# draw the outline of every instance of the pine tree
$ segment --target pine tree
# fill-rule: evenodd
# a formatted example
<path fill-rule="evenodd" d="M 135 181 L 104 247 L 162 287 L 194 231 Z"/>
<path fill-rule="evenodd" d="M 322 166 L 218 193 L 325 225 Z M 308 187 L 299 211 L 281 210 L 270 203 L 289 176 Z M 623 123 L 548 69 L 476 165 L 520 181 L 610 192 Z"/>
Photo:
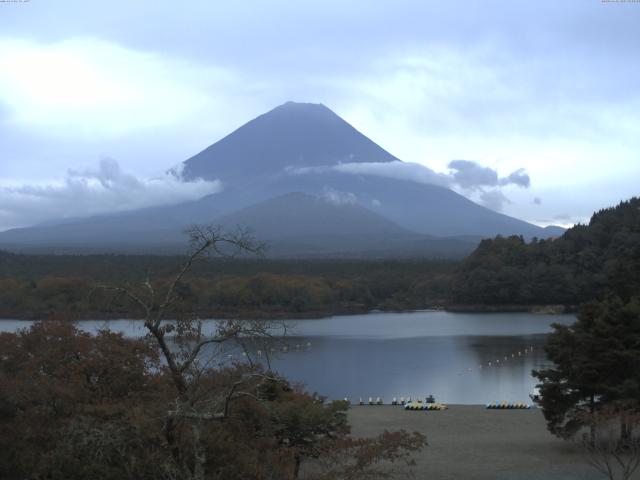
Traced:
<path fill-rule="evenodd" d="M 605 406 L 615 406 L 626 411 L 640 411 L 640 298 L 636 297 L 626 303 L 618 297 L 611 297 L 603 302 L 586 304 L 582 309 L 576 323 L 570 326 L 554 325 L 555 330 L 550 336 L 546 350 L 549 357 L 555 364 L 553 368 L 532 372 L 540 381 L 541 404 L 550 432 L 562 437 L 570 437 L 585 425 L 585 418 Z"/>

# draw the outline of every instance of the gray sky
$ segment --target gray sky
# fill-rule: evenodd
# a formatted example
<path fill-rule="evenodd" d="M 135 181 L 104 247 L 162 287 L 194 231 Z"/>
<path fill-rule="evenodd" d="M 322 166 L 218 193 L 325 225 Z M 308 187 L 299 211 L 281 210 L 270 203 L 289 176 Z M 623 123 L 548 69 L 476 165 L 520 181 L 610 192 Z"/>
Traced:
<path fill-rule="evenodd" d="M 425 165 L 435 173 L 458 179 L 451 187 L 481 203 L 537 224 L 569 224 L 586 219 L 593 211 L 640 193 L 640 3 L 593 0 L 535 1 L 332 1 L 310 2 L 112 1 L 104 2 L 31 0 L 23 3 L 0 2 L 0 229 L 32 223 L 50 217 L 79 215 L 190 199 L 221 188 L 217 183 L 182 185 L 162 173 L 214 142 L 248 120 L 288 100 L 324 103 L 369 137 L 404 161 Z M 449 168 L 463 165 L 491 177 L 483 188 L 471 188 L 465 178 L 474 171 Z M 504 181 L 523 168 L 531 182 Z"/>

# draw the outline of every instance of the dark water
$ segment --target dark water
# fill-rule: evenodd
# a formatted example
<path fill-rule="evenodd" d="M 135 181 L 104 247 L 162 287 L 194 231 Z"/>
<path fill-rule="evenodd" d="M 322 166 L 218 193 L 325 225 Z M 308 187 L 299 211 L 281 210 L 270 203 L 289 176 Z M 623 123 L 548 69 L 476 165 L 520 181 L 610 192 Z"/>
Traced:
<path fill-rule="evenodd" d="M 261 349 L 260 361 L 266 362 L 267 352 L 275 350 L 269 357 L 272 368 L 293 381 L 304 383 L 307 390 L 325 395 L 332 399 L 347 397 L 354 402 L 359 398 L 382 397 L 387 403 L 394 397 L 423 397 L 432 393 L 438 401 L 462 404 L 487 403 L 493 401 L 528 401 L 528 394 L 536 384 L 530 370 L 549 365 L 542 349 L 551 323 L 571 324 L 576 318 L 568 315 L 539 315 L 520 313 L 480 314 L 460 314 L 437 311 L 402 313 L 374 313 L 313 320 L 287 321 L 288 336 L 267 346 L 252 347 L 252 354 Z M 119 320 L 110 322 L 96 321 L 79 322 L 80 328 L 90 331 L 106 326 L 132 337 L 145 334 L 140 321 Z M 28 326 L 27 322 L 1 320 L 0 331 L 9 331 Z M 244 360 L 240 352 L 231 350 L 222 355 L 226 359 Z"/>

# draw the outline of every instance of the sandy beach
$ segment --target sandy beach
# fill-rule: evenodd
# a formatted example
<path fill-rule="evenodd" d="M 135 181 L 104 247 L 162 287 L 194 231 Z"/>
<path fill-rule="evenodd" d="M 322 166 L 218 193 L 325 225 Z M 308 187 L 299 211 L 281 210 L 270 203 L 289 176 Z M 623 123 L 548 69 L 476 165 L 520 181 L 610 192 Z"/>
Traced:
<path fill-rule="evenodd" d="M 415 456 L 416 464 L 414 471 L 416 479 L 543 480 L 597 480 L 605 478 L 589 465 L 577 445 L 555 438 L 546 429 L 541 410 L 488 410 L 483 406 L 455 405 L 444 411 L 406 411 L 396 406 L 353 406 L 348 415 L 355 436 L 373 436 L 385 430 L 397 430 L 418 431 L 427 436 L 429 446 Z"/>

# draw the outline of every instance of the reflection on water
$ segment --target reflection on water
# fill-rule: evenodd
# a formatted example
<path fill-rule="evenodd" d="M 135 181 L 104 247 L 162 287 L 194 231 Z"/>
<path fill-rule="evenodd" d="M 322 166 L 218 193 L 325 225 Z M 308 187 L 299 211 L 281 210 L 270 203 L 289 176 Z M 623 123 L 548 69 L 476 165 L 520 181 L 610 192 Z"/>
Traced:
<path fill-rule="evenodd" d="M 267 344 L 249 345 L 249 353 L 264 364 L 269 356 L 273 369 L 293 381 L 302 382 L 310 392 L 314 391 L 333 399 L 347 397 L 354 401 L 380 396 L 388 403 L 392 397 L 423 397 L 432 393 L 438 401 L 470 404 L 494 401 L 526 401 L 535 384 L 530 371 L 548 365 L 543 349 L 552 322 L 567 324 L 576 320 L 571 315 L 498 314 L 459 314 L 437 311 L 403 313 L 373 313 L 364 315 L 340 316 L 317 320 L 288 321 L 287 337 Z M 141 321 L 119 320 L 110 322 L 96 321 L 79 322 L 81 328 L 91 331 L 106 327 L 133 337 L 145 334 Z M 240 350 L 233 349 L 210 351 L 214 362 L 246 359 Z M 11 331 L 29 324 L 4 319 L 0 324 L 0 331 Z M 212 332 L 216 323 L 209 320 L 208 327 Z"/>
<path fill-rule="evenodd" d="M 333 399 L 347 397 L 354 401 L 361 397 L 365 399 L 380 396 L 388 402 L 393 397 L 423 397 L 432 393 L 438 401 L 453 403 L 487 403 L 491 401 L 527 401 L 535 382 L 530 374 L 532 369 L 542 367 L 547 362 L 543 352 L 545 334 L 520 336 L 441 336 L 392 339 L 376 339 L 309 337 L 296 338 L 296 341 L 311 342 L 310 351 L 289 348 L 287 353 L 280 352 L 272 360 L 273 368 L 288 378 L 303 381 L 309 391 L 316 391 Z"/>

